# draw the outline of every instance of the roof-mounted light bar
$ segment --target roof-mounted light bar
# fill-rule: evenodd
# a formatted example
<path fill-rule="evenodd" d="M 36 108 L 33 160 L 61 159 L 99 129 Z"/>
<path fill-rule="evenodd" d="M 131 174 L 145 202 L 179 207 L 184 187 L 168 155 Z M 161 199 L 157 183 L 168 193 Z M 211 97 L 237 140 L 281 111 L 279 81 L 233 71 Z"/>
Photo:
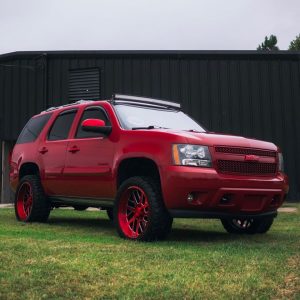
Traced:
<path fill-rule="evenodd" d="M 148 98 L 144 97 L 132 96 L 128 95 L 114 94 L 112 97 L 112 101 L 118 100 L 123 101 L 133 102 L 142 104 L 157 105 L 169 108 L 174 108 L 179 109 L 181 108 L 181 104 L 174 102 L 167 101 L 163 100 Z"/>

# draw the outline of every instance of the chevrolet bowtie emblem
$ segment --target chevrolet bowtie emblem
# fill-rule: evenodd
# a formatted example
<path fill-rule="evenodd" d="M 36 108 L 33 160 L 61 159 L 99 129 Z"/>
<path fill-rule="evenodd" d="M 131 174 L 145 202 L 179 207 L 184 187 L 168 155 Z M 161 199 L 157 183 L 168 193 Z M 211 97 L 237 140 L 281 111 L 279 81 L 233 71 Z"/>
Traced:
<path fill-rule="evenodd" d="M 245 155 L 244 160 L 247 161 L 251 162 L 255 162 L 259 161 L 259 156 L 253 155 Z"/>

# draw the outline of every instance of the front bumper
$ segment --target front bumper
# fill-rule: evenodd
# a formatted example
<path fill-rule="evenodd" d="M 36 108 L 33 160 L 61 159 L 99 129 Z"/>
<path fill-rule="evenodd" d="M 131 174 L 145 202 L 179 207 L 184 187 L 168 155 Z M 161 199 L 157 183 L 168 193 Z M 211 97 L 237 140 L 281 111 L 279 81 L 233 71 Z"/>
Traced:
<path fill-rule="evenodd" d="M 262 214 L 266 212 L 272 212 L 276 213 L 277 208 L 281 206 L 289 189 L 287 176 L 282 173 L 278 173 L 276 177 L 258 176 L 224 175 L 211 168 L 188 167 L 182 166 L 168 166 L 163 169 L 162 184 L 163 195 L 166 207 L 171 214 L 179 216 L 181 211 L 194 212 L 185 214 L 202 216 L 200 212 L 204 215 L 218 216 L 223 214 L 235 216 L 248 215 L 255 215 Z"/>

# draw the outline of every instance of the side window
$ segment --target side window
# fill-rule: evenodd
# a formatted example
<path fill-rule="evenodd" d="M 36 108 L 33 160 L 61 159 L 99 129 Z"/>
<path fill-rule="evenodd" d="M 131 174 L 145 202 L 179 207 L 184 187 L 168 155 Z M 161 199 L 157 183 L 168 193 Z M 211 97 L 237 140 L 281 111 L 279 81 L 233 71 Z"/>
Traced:
<path fill-rule="evenodd" d="M 76 136 L 74 137 L 79 138 L 99 137 L 103 135 L 100 133 L 83 131 L 81 127 L 81 124 L 84 120 L 89 119 L 100 119 L 104 121 L 106 126 L 110 126 L 110 123 L 104 110 L 98 107 L 90 107 L 92 108 L 88 108 L 84 111 L 78 126 Z"/>
<path fill-rule="evenodd" d="M 62 140 L 67 139 L 72 124 L 74 119 L 77 112 L 76 110 L 72 110 L 70 111 L 66 111 L 60 114 L 56 119 L 50 130 L 48 135 L 48 139 L 49 141 Z"/>
<path fill-rule="evenodd" d="M 52 114 L 48 113 L 48 114 L 41 115 L 30 119 L 23 129 L 16 143 L 19 144 L 34 142 L 39 135 L 50 118 Z"/>

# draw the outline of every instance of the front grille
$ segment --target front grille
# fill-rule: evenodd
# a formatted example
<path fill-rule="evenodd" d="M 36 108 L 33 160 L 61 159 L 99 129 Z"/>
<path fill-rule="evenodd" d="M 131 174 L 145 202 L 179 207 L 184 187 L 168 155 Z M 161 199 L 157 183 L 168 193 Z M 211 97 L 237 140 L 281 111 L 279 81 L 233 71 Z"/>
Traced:
<path fill-rule="evenodd" d="M 277 167 L 276 163 L 271 163 L 249 162 L 238 161 L 224 160 L 218 160 L 217 163 L 218 165 L 218 169 L 220 173 L 233 173 L 243 175 L 273 175 L 276 173 L 276 169 Z"/>
<path fill-rule="evenodd" d="M 266 150 L 255 149 L 247 148 L 230 147 L 224 146 L 216 146 L 215 149 L 216 152 L 223 153 L 235 154 L 246 155 L 255 155 L 259 156 L 276 157 L 276 151 Z"/>

